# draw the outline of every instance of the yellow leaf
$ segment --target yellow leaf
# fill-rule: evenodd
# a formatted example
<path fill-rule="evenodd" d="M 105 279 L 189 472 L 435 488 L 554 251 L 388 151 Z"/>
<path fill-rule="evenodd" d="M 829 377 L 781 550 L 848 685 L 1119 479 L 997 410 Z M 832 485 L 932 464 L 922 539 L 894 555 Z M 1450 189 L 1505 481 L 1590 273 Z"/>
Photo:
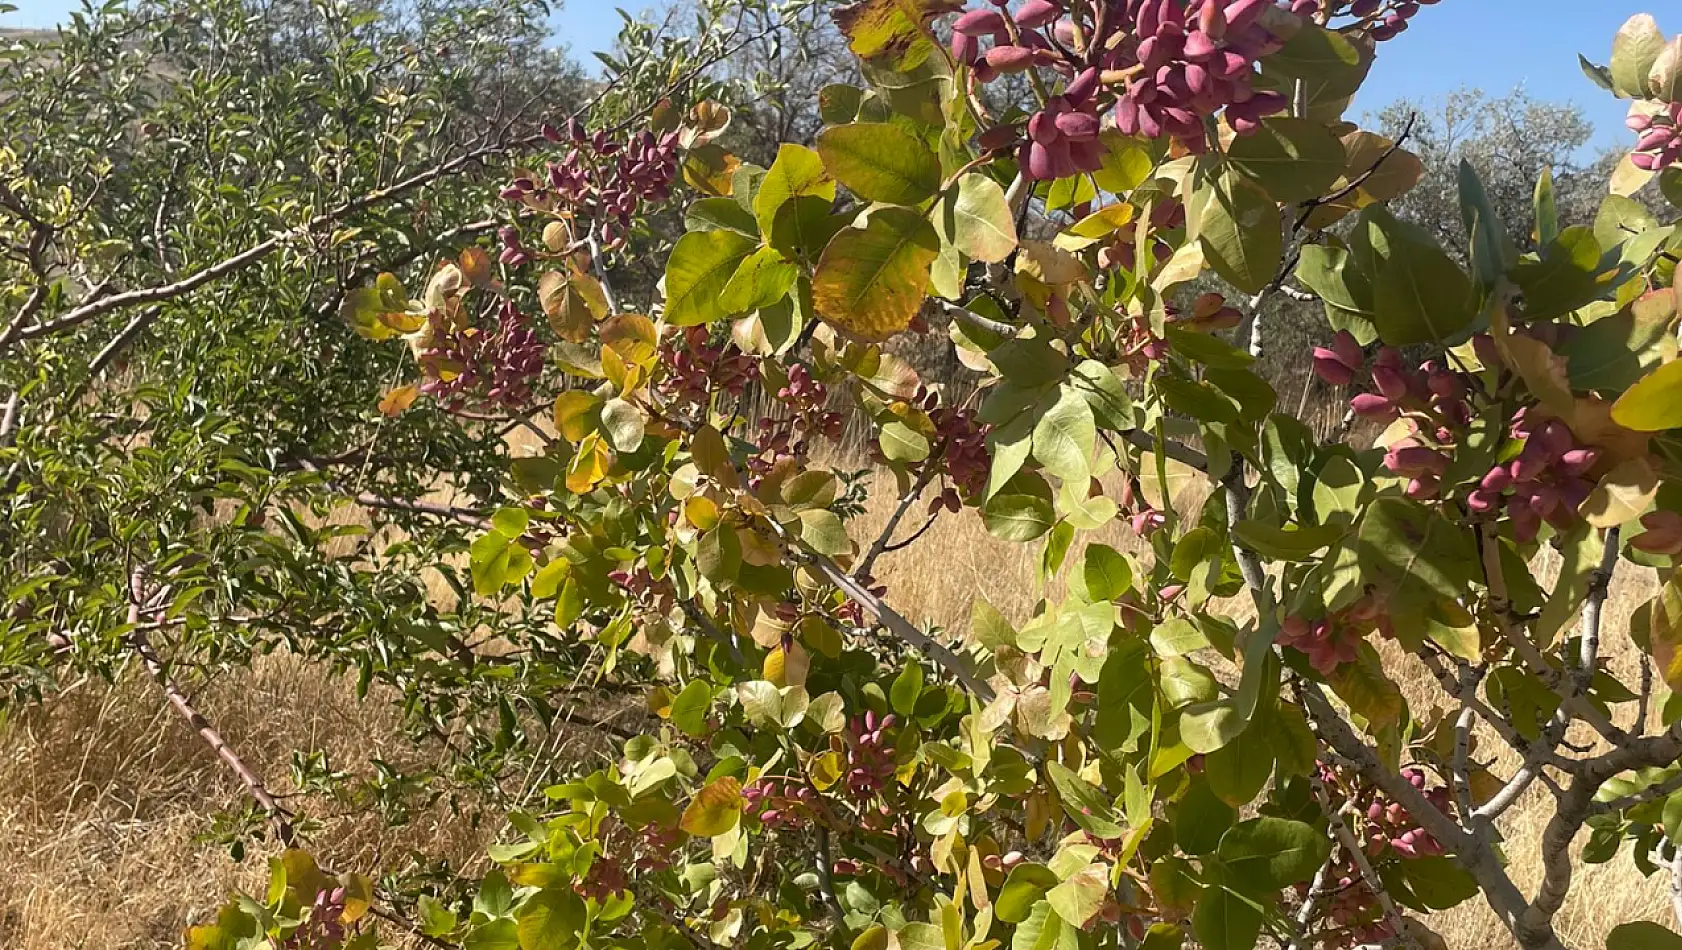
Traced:
<path fill-rule="evenodd" d="M 1645 512 L 1658 494 L 1658 476 L 1644 457 L 1626 460 L 1606 474 L 1580 508 L 1580 513 L 1593 527 L 1605 529 L 1620 526 L 1634 520 Z"/>
<path fill-rule="evenodd" d="M 373 900 L 373 887 L 370 879 L 362 875 L 349 872 L 339 875 L 339 882 L 344 891 L 344 905 L 341 919 L 346 923 L 352 923 L 364 916 L 370 911 Z"/>
<path fill-rule="evenodd" d="M 603 400 L 593 393 L 579 390 L 569 390 L 558 395 L 555 402 L 554 419 L 556 428 L 567 441 L 576 444 L 598 429 L 599 418 L 598 412 Z"/>
<path fill-rule="evenodd" d="M 488 253 L 481 248 L 472 245 L 459 252 L 458 265 L 463 276 L 474 286 L 483 287 L 491 284 L 493 272 L 491 259 Z"/>
<path fill-rule="evenodd" d="M 840 753 L 831 750 L 813 758 L 808 767 L 808 773 L 814 786 L 820 791 L 825 791 L 837 783 L 844 772 L 844 763 Z"/>
<path fill-rule="evenodd" d="M 391 389 L 385 393 L 378 404 L 378 412 L 388 417 L 396 417 L 410 407 L 415 401 L 419 394 L 419 387 L 414 384 L 408 384 Z"/>
<path fill-rule="evenodd" d="M 745 802 L 740 781 L 734 777 L 726 776 L 715 780 L 697 793 L 682 815 L 679 826 L 687 833 L 701 837 L 716 837 L 737 828 Z"/>
<path fill-rule="evenodd" d="M 608 450 L 597 434 L 592 433 L 585 440 L 569 465 L 566 476 L 566 488 L 577 495 L 591 491 L 607 474 L 609 465 Z"/>
<path fill-rule="evenodd" d="M 1673 573 L 1650 606 L 1648 636 L 1649 650 L 1666 684 L 1673 690 L 1682 690 L 1682 610 L 1682 573 Z"/>

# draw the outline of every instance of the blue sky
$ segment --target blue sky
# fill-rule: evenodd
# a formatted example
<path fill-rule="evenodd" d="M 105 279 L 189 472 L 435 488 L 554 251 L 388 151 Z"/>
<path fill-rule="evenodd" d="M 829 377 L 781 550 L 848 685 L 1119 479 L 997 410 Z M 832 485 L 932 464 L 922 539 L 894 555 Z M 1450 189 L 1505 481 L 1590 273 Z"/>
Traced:
<path fill-rule="evenodd" d="M 1579 52 L 1600 63 L 1608 58 L 1612 35 L 1628 16 L 1644 10 L 1655 11 L 1668 34 L 1682 31 L 1682 13 L 1672 0 L 1444 0 L 1421 11 L 1409 31 L 1384 45 L 1355 113 L 1375 111 L 1399 97 L 1429 98 L 1468 85 L 1496 93 L 1522 86 L 1539 99 L 1574 102 L 1586 109 L 1598 128 L 1594 146 L 1618 145 L 1629 138 L 1621 126 L 1624 107 L 1590 83 L 1576 67 Z M 612 3 L 601 0 L 572 0 L 553 18 L 557 40 L 570 46 L 579 59 L 593 68 L 596 64 L 587 51 L 608 47 L 621 23 Z M 0 26 L 43 27 L 59 22 L 80 0 L 8 0 L 20 8 L 14 13 L 0 15 Z"/>

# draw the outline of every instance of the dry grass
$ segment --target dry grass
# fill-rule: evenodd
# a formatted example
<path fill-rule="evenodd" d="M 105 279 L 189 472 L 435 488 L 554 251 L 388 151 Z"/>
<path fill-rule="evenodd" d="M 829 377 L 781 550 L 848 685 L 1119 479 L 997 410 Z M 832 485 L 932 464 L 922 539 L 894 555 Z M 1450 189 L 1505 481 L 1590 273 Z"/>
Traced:
<path fill-rule="evenodd" d="M 260 859 L 234 864 L 219 845 L 203 839 L 222 811 L 244 807 L 243 790 L 192 732 L 168 710 L 152 683 L 136 676 L 113 685 L 82 683 L 0 728 L 0 947 L 10 950 L 178 946 L 180 930 L 234 888 L 258 886 L 266 872 Z M 324 750 L 335 767 L 366 775 L 371 757 L 417 763 L 389 696 L 357 702 L 349 684 L 282 656 L 217 679 L 194 698 L 237 750 L 282 789 L 292 750 Z M 976 597 L 981 595 L 1015 621 L 1025 620 L 1047 592 L 1037 580 L 1038 547 L 1003 543 L 987 535 L 975 518 L 944 517 L 914 547 L 882 557 L 876 572 L 912 619 L 964 630 Z M 476 824 L 440 805 L 420 810 L 409 825 L 390 829 L 368 814 L 332 818 L 312 843 L 336 867 L 392 871 L 415 849 L 465 862 L 480 854 L 496 823 Z M 1583 871 L 1558 924 L 1569 946 L 1599 947 L 1612 924 L 1636 918 L 1668 920 L 1667 880 L 1643 879 L 1626 856 Z M 1549 802 L 1540 786 L 1502 824 L 1516 877 L 1525 889 L 1537 881 L 1537 849 Z M 1605 639 L 1614 668 L 1633 677 L 1636 657 L 1625 631 L 1630 612 L 1652 595 L 1652 577 L 1630 571 L 1613 587 Z M 1475 901 L 1431 921 L 1453 949 L 1513 946 L 1487 907 Z M 1438 696 L 1423 668 L 1398 656 L 1393 665 L 1416 712 Z M 886 502 L 859 519 L 858 537 L 871 538 L 887 516 Z M 1137 549 L 1128 532 L 1118 524 L 1089 539 Z M 921 524 L 920 509 L 906 517 L 901 534 Z M 303 804 L 318 815 L 331 804 L 310 799 Z M 1508 753 L 1496 768 L 1504 775 L 1516 758 Z"/>
<path fill-rule="evenodd" d="M 179 946 L 182 927 L 206 914 L 234 888 L 260 888 L 268 875 L 261 851 L 237 865 L 209 835 L 219 814 L 245 807 L 244 789 L 166 703 L 152 681 L 135 675 L 116 684 L 83 683 L 7 725 L 0 736 L 0 946 L 12 950 Z M 357 702 L 349 679 L 335 679 L 286 657 L 275 657 L 219 679 L 194 697 L 202 710 L 269 783 L 284 789 L 292 750 L 322 750 L 335 766 L 366 775 L 369 758 L 416 763 L 389 696 Z M 372 814 L 328 818 L 311 845 L 335 868 L 399 869 L 411 847 L 461 861 L 480 853 L 487 833 L 442 806 L 418 809 L 409 825 L 389 830 Z M 330 816 L 333 802 L 304 800 L 311 814 Z"/>

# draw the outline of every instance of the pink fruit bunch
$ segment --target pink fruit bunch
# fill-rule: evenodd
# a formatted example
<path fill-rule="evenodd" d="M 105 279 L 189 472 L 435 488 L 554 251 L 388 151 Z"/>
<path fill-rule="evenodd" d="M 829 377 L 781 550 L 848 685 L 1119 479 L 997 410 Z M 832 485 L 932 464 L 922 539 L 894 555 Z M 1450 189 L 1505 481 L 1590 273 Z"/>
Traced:
<path fill-rule="evenodd" d="M 1388 617 L 1384 615 L 1372 595 L 1365 595 L 1347 608 L 1318 619 L 1310 619 L 1296 614 L 1283 618 L 1277 643 L 1304 653 L 1313 668 L 1323 675 L 1330 675 L 1343 665 L 1357 659 L 1359 643 L 1376 630 L 1387 638 L 1395 636 Z"/>
<path fill-rule="evenodd" d="M 507 407 L 522 407 L 533 399 L 531 386 L 544 369 L 544 346 L 528 319 L 511 301 L 505 300 L 499 305 L 496 330 L 488 332 L 475 326 L 453 326 L 438 310 L 429 316 L 430 328 L 419 361 L 425 373 L 421 391 L 442 399 L 455 410 L 471 399 Z"/>
<path fill-rule="evenodd" d="M 1630 160 L 1636 167 L 1646 171 L 1658 172 L 1682 160 L 1682 101 L 1669 104 L 1656 114 L 1632 112 L 1626 120 L 1626 127 L 1640 135 Z"/>
<path fill-rule="evenodd" d="M 846 764 L 842 782 L 857 799 L 869 798 L 880 792 L 895 773 L 895 750 L 887 732 L 896 725 L 897 717 L 892 714 L 879 717 L 873 712 L 867 712 L 861 717 L 856 717 L 844 733 L 846 745 Z"/>
<path fill-rule="evenodd" d="M 803 783 L 763 780 L 749 785 L 742 791 L 750 814 L 755 815 L 764 826 L 771 829 L 790 829 L 800 827 L 815 817 L 814 805 L 817 796 L 811 787 Z"/>
<path fill-rule="evenodd" d="M 620 246 L 628 234 L 631 222 L 644 204 L 666 202 L 679 167 L 679 134 L 674 131 L 658 137 L 646 129 L 624 140 L 613 139 L 604 130 L 589 134 L 575 118 L 561 131 L 545 125 L 543 136 L 552 143 L 569 143 L 573 146 L 560 161 L 547 163 L 544 175 L 517 174 L 501 192 L 501 197 L 540 212 L 588 218 L 600 225 L 603 244 L 610 249 Z"/>
<path fill-rule="evenodd" d="M 1533 413 L 1522 410 L 1511 426 L 1511 436 L 1524 442 L 1518 457 L 1507 463 L 1498 463 L 1482 476 L 1478 487 L 1466 498 L 1466 508 L 1476 514 L 1488 514 L 1504 509 L 1512 524 L 1515 539 L 1523 543 L 1535 539 L 1544 520 L 1560 531 L 1568 530 L 1580 521 L 1578 510 L 1593 490 L 1596 483 L 1585 475 L 1599 463 L 1600 450 L 1580 444 L 1566 424 L 1556 419 L 1536 420 Z"/>
<path fill-rule="evenodd" d="M 665 375 L 658 385 L 662 395 L 671 401 L 684 406 L 706 406 L 714 392 L 740 398 L 749 382 L 759 377 L 756 361 L 727 340 L 713 344 L 710 331 L 705 326 L 694 326 L 671 332 L 661 341 L 660 363 L 665 369 Z"/>

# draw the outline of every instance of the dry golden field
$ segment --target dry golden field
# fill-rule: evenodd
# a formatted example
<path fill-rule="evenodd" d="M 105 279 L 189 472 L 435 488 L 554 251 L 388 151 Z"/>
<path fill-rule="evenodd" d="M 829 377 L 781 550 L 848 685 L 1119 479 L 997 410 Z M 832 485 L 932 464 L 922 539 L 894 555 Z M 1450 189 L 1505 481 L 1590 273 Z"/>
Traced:
<path fill-rule="evenodd" d="M 113 686 L 97 681 L 74 683 L 44 706 L 0 726 L 0 949 L 17 950 L 178 947 L 180 931 L 235 887 L 256 888 L 267 874 L 260 852 L 235 865 L 221 846 L 205 839 L 220 811 L 244 806 L 242 787 L 166 704 L 150 679 L 131 674 Z M 221 674 L 194 695 L 201 709 L 276 790 L 289 791 L 289 763 L 293 750 L 325 750 L 335 767 L 366 776 L 375 757 L 418 765 L 427 754 L 404 739 L 395 707 L 377 692 L 358 703 L 350 684 L 285 657 L 270 657 L 251 670 Z M 1039 548 L 1002 543 L 985 534 L 977 518 L 941 518 L 918 545 L 880 560 L 877 572 L 890 589 L 892 602 L 913 619 L 964 630 L 976 595 L 984 596 L 1013 620 L 1025 619 L 1043 594 L 1034 575 Z M 468 861 L 499 831 L 495 818 L 509 803 L 479 800 L 458 814 L 443 803 L 418 812 L 408 824 L 392 829 L 367 814 L 330 818 L 312 842 L 334 866 L 387 871 L 404 869 L 414 850 Z M 1599 948 L 1612 924 L 1640 917 L 1669 922 L 1668 880 L 1643 878 L 1626 856 L 1584 871 L 1558 924 L 1569 946 Z M 1625 627 L 1632 609 L 1652 596 L 1652 577 L 1624 566 L 1608 604 L 1609 629 L 1603 638 L 1620 673 L 1633 674 L 1635 663 Z M 1504 820 L 1508 853 L 1523 887 L 1533 886 L 1547 792 L 1540 786 Z M 1512 947 L 1510 938 L 1479 901 L 1429 921 L 1455 950 Z M 1415 711 L 1429 706 L 1435 695 L 1424 670 L 1403 657 L 1391 657 Z M 858 520 L 856 537 L 869 539 L 885 518 L 889 490 L 880 507 Z M 1095 538 L 1126 548 L 1128 532 L 1118 524 Z M 307 799 L 295 803 L 318 815 L 329 805 Z M 1551 570 L 1545 555 L 1537 571 Z"/>

